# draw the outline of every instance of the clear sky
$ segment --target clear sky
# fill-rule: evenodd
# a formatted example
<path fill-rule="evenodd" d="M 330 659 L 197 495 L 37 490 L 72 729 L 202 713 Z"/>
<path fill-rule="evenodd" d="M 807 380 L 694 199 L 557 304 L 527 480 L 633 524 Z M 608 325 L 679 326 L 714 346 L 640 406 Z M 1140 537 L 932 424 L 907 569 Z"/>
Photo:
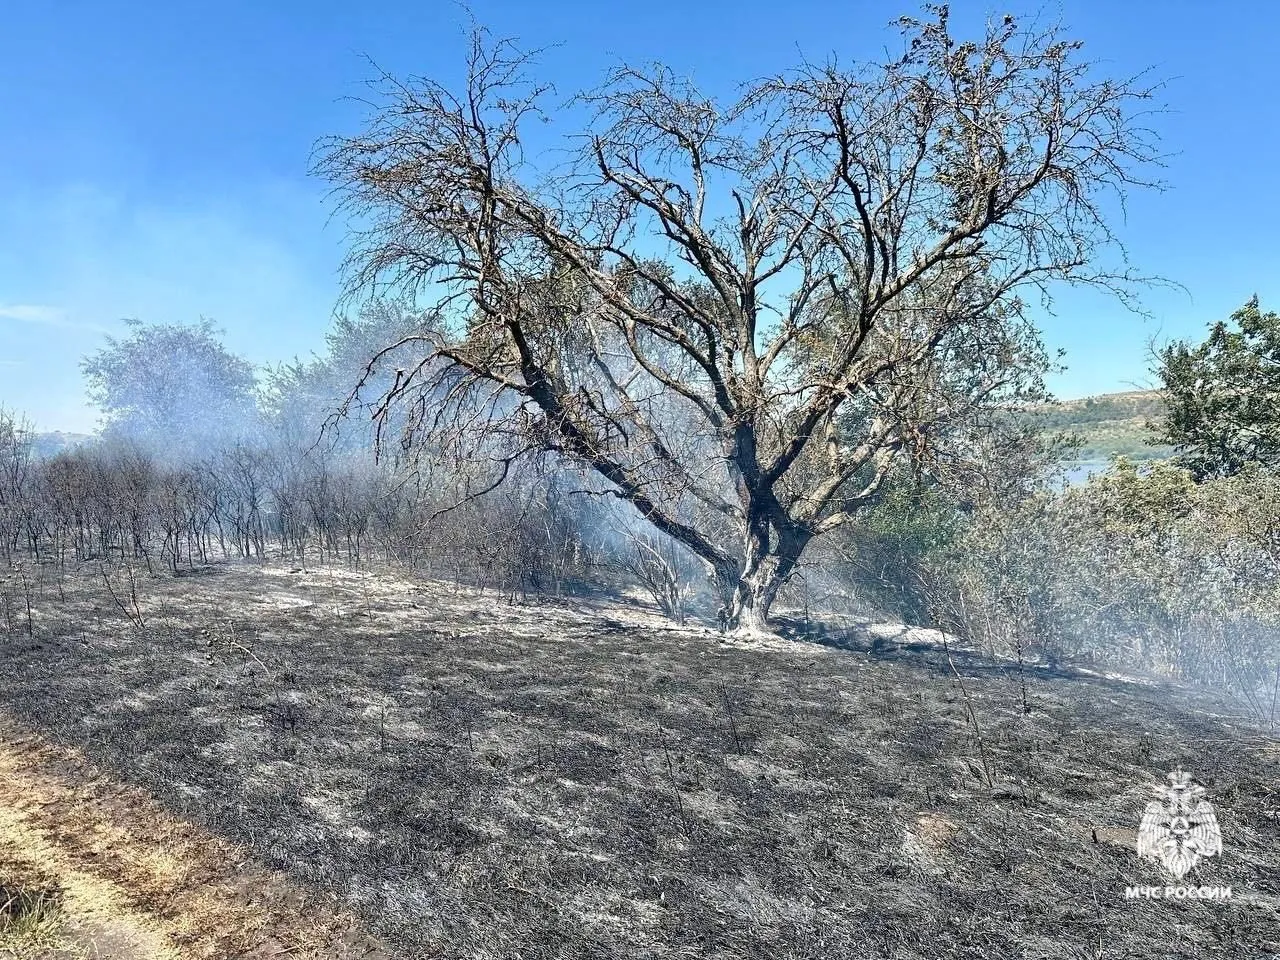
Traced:
<path fill-rule="evenodd" d="M 363 109 L 347 100 L 373 72 L 366 56 L 394 74 L 419 73 L 450 81 L 459 75 L 467 15 L 463 6 L 428 0 L 216 0 L 6 0 L 0 12 L 0 406 L 27 414 L 40 429 L 89 430 L 96 416 L 86 404 L 78 363 L 127 317 L 167 323 L 210 317 L 225 329 L 228 347 L 258 363 L 283 360 L 318 348 L 334 307 L 344 238 L 340 224 L 328 224 L 323 184 L 307 176 L 309 154 L 317 137 L 358 131 Z M 1280 304 L 1280 192 L 1274 182 L 1280 122 L 1274 61 L 1280 6 L 1266 3 L 1064 1 L 1060 5 L 952 3 L 958 23 L 1026 9 L 1061 18 L 1112 73 L 1129 74 L 1148 67 L 1167 80 L 1168 114 L 1155 120 L 1169 157 L 1166 192 L 1135 196 L 1119 229 L 1138 267 L 1178 282 L 1185 291 L 1153 290 L 1143 299 L 1155 318 L 1147 321 L 1095 296 L 1066 295 L 1044 325 L 1048 343 L 1067 350 L 1068 371 L 1052 383 L 1063 398 L 1145 384 L 1149 338 L 1199 337 L 1209 321 L 1225 316 L 1256 292 L 1267 306 Z M 713 91 L 834 52 L 847 60 L 898 47 L 888 21 L 919 9 L 910 3 L 645 0 L 643 4 L 474 0 L 474 18 L 527 47 L 545 47 L 543 71 L 564 95 L 593 84 L 616 62 L 661 60 Z"/>

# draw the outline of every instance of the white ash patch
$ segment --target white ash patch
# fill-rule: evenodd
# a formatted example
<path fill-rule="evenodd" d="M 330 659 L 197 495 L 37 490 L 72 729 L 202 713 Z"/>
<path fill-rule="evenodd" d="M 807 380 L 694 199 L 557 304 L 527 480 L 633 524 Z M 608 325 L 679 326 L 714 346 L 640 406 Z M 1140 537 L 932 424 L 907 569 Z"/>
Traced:
<path fill-rule="evenodd" d="M 931 875 L 940 875 L 946 872 L 937 862 L 933 855 L 909 828 L 905 832 L 900 849 L 901 856 L 909 863 L 922 872 Z"/>
<path fill-rule="evenodd" d="M 1169 684 L 1169 680 L 1159 677 L 1132 672 L 1075 667 L 1074 671 L 1086 676 L 1090 676 L 1131 685 L 1158 688 Z"/>
<path fill-rule="evenodd" d="M 312 794 L 302 797 L 302 803 L 312 810 L 321 821 L 331 828 L 353 838 L 367 842 L 373 839 L 374 835 L 369 831 L 352 822 L 353 816 L 352 812 L 357 798 L 350 792 L 329 791 L 321 794 Z"/>
<path fill-rule="evenodd" d="M 696 790 L 686 790 L 681 792 L 681 802 L 688 811 L 705 821 L 727 829 L 732 829 L 743 822 L 743 815 L 740 805 L 732 798 L 708 788 Z"/>
<path fill-rule="evenodd" d="M 724 762 L 727 767 L 752 780 L 766 781 L 773 787 L 797 793 L 804 793 L 812 789 L 816 785 L 811 781 L 798 775 L 795 770 L 748 756 L 728 756 Z"/>
<path fill-rule="evenodd" d="M 259 601 L 261 605 L 283 610 L 290 610 L 307 608 L 315 605 L 314 601 L 281 591 L 276 591 L 264 597 Z"/>

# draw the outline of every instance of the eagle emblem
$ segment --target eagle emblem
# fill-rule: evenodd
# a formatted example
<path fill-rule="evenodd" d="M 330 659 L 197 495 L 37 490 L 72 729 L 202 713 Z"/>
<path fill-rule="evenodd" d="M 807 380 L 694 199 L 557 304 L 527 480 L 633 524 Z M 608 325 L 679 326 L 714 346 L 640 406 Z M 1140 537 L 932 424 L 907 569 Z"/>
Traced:
<path fill-rule="evenodd" d="M 1221 834 L 1211 803 L 1204 799 L 1205 789 L 1192 781 L 1191 775 L 1178 768 L 1168 776 L 1170 786 L 1156 788 L 1166 802 L 1152 801 L 1145 808 L 1137 838 L 1137 852 L 1140 857 L 1160 862 L 1175 880 L 1181 880 L 1200 859 L 1221 853 Z"/>

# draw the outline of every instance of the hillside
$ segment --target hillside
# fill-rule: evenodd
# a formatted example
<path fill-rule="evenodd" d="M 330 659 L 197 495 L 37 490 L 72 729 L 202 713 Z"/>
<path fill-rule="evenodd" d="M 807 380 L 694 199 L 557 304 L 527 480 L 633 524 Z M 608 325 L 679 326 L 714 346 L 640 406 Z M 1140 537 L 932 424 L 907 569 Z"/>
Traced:
<path fill-rule="evenodd" d="M 1103 466 L 1111 457 L 1121 454 L 1138 461 L 1164 459 L 1174 455 L 1171 447 L 1147 443 L 1150 433 L 1146 424 L 1159 418 L 1163 411 L 1163 402 L 1157 390 L 1134 390 L 1061 401 L 1055 404 L 1033 408 L 1030 414 L 1044 433 L 1078 434 L 1083 440 L 1077 459 L 1079 467 Z"/>
<path fill-rule="evenodd" d="M 1060 401 L 1054 404 L 1032 408 L 1030 414 L 1045 433 L 1079 433 L 1084 440 L 1078 459 L 1081 464 L 1104 464 L 1112 455 L 1123 454 L 1135 460 L 1163 459 L 1173 454 L 1171 447 L 1148 445 L 1146 424 L 1160 415 L 1163 406 L 1159 393 L 1153 390 L 1134 390 Z M 50 456 L 93 439 L 93 435 L 55 431 L 35 434 L 34 449 L 38 456 Z"/>
<path fill-rule="evenodd" d="M 93 435 L 89 434 L 59 431 L 34 433 L 32 444 L 33 452 L 39 457 L 48 457 L 53 456 L 65 450 L 72 449 L 93 439 Z"/>
<path fill-rule="evenodd" d="M 1025 669 L 938 644 L 939 636 L 907 631 L 896 640 L 866 625 L 812 641 L 726 639 L 703 627 L 676 628 L 641 608 L 586 602 L 513 606 L 488 593 L 378 573 L 231 564 L 139 580 L 137 601 L 112 606 L 97 568 L 63 578 L 37 599 L 31 628 L 7 634 L 0 707 L 24 727 L 79 751 L 106 775 L 156 798 L 167 810 L 363 921 L 397 958 L 770 958 L 1027 958 L 1088 957 L 1251 958 L 1280 949 L 1280 830 L 1274 786 L 1280 776 L 1278 744 L 1220 702 L 1161 684 Z M 1224 854 L 1202 862 L 1188 883 L 1232 886 L 1232 901 L 1126 899 L 1126 887 L 1165 884 L 1160 867 L 1135 856 L 1135 830 L 1155 788 L 1180 764 L 1204 780 L 1221 819 Z M 191 885 L 178 867 L 134 887 L 147 851 L 95 843 L 55 806 L 17 811 L 31 824 L 60 823 L 60 857 L 86 875 L 109 877 L 133 911 L 180 938 L 184 909 L 165 884 Z M 270 951 L 283 934 L 242 928 L 211 955 L 325 957 L 311 950 Z"/>

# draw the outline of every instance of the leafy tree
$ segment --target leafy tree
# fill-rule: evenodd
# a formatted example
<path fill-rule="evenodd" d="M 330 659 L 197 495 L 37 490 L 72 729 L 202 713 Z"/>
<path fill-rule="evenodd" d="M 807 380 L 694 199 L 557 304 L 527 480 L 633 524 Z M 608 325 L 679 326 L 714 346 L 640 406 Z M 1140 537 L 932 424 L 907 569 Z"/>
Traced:
<path fill-rule="evenodd" d="M 1216 322 L 1204 342 L 1194 347 L 1178 340 L 1158 352 L 1156 373 L 1163 383 L 1168 413 L 1156 428 L 1158 440 L 1175 446 L 1180 460 L 1198 478 L 1235 476 L 1252 463 L 1274 468 L 1280 461 L 1280 313 L 1262 311 L 1256 295 L 1226 322 Z"/>
<path fill-rule="evenodd" d="M 91 400 L 104 412 L 104 435 L 136 441 L 166 459 L 174 462 L 198 458 L 256 429 L 255 372 L 252 364 L 226 350 L 212 321 L 202 320 L 196 325 L 147 325 L 137 319 L 126 321 L 131 334 L 123 338 L 107 337 L 107 345 L 81 363 Z"/>
<path fill-rule="evenodd" d="M 369 424 L 384 395 L 396 384 L 396 371 L 414 367 L 422 352 L 416 348 L 430 328 L 429 318 L 400 301 L 376 299 L 364 304 L 354 316 L 344 314 L 336 317 L 325 338 L 325 349 L 320 354 L 270 367 L 265 372 L 262 397 L 265 416 L 282 440 L 296 447 L 309 448 L 324 439 L 323 448 L 367 452 L 373 440 Z M 351 396 L 351 384 L 361 381 L 362 389 Z"/>
<path fill-rule="evenodd" d="M 1004 18 L 973 42 L 952 37 L 946 6 L 930 6 L 926 20 L 903 18 L 904 52 L 876 66 L 810 65 L 748 86 L 736 102 L 720 103 L 664 69 L 620 69 L 583 101 L 594 116 L 575 161 L 538 168 L 523 141 L 528 124 L 547 119 L 545 88 L 528 79 L 529 57 L 480 33 L 473 39 L 465 89 L 455 92 L 429 80 L 387 82 L 388 102 L 363 134 L 325 143 L 317 169 L 336 184 L 360 227 L 349 263 L 351 292 L 392 287 L 430 297 L 441 328 L 425 345 L 424 358 L 386 396 L 427 412 L 408 426 L 462 457 L 477 436 L 487 458 L 505 449 L 498 477 L 530 450 L 551 451 L 594 473 L 603 487 L 702 560 L 715 577 L 733 618 L 745 629 L 762 628 L 778 592 L 814 539 L 855 521 L 903 462 L 965 474 L 966 448 L 987 443 L 992 410 L 1034 395 L 1045 357 L 1022 302 L 1054 281 L 1077 281 L 1123 290 L 1128 280 L 1098 265 L 1111 238 L 1102 198 L 1142 182 L 1138 170 L 1155 157 L 1148 133 L 1133 118 L 1150 91 L 1133 82 L 1095 78 L 1075 41 Z"/>

